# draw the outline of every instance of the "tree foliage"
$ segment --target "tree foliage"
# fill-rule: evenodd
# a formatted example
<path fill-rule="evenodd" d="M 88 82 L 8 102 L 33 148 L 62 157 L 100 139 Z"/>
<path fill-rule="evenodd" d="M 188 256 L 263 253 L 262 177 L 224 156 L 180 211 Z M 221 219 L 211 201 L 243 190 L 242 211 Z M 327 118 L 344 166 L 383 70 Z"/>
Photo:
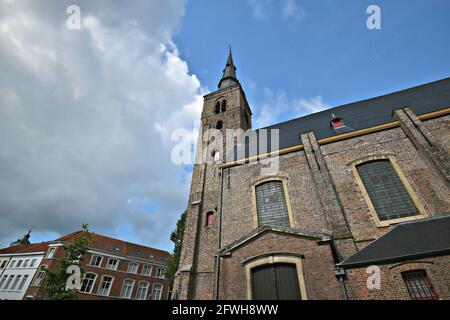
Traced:
<path fill-rule="evenodd" d="M 171 234 L 170 238 L 173 243 L 174 241 L 174 247 L 173 252 L 168 262 L 168 268 L 166 272 L 166 276 L 169 280 L 170 286 L 172 289 L 175 276 L 175 274 L 178 270 L 181 253 L 182 243 L 184 234 L 186 215 L 186 210 L 181 216 L 177 223 L 176 228 Z"/>
<path fill-rule="evenodd" d="M 75 265 L 81 269 L 81 276 L 84 272 L 82 266 L 83 258 L 87 252 L 89 244 L 93 241 L 89 232 L 87 224 L 83 224 L 82 231 L 79 236 L 77 236 L 73 242 L 64 244 L 63 247 L 65 253 L 63 257 L 57 260 L 57 265 L 56 270 L 47 270 L 43 286 L 44 292 L 44 299 L 49 300 L 76 300 L 78 296 L 75 289 L 66 290 L 66 283 L 71 274 L 67 273 L 68 266 Z"/>

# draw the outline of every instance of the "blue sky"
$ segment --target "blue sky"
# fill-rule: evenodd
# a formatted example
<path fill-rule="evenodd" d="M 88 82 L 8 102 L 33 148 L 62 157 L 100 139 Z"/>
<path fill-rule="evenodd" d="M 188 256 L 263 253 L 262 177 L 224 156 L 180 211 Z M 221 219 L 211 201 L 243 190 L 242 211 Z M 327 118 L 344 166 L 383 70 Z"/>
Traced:
<path fill-rule="evenodd" d="M 94 232 L 171 251 L 170 233 L 187 205 L 192 167 L 176 165 L 171 161 L 172 131 L 182 128 L 190 130 L 200 118 L 203 94 L 216 90 L 227 56 L 229 43 L 232 47 L 238 75 L 253 111 L 253 124 L 256 128 L 339 105 L 373 97 L 450 76 L 450 0 L 347 1 L 335 0 L 119 0 L 98 1 L 78 0 L 82 22 L 79 31 L 66 28 L 67 8 L 73 0 L 0 0 L 0 246 L 6 246 L 33 227 L 32 242 L 51 240 L 80 228 L 83 223 L 88 223 Z M 373 3 L 381 8 L 381 30 L 370 30 L 366 27 L 367 9 Z"/>
<path fill-rule="evenodd" d="M 196 74 L 204 86 L 214 91 L 225 61 L 228 42 L 232 44 L 238 76 L 245 89 L 254 111 L 258 112 L 258 106 L 265 100 L 264 89 L 286 94 L 287 101 L 293 99 L 311 99 L 319 95 L 329 107 L 372 97 L 449 76 L 450 70 L 450 2 L 445 0 L 419 1 L 334 1 L 330 0 L 292 1 L 298 9 L 290 16 L 283 15 L 283 7 L 290 1 L 213 1 L 199 0 L 189 2 L 178 33 L 174 38 L 183 58 L 188 61 L 190 71 Z M 367 7 L 371 4 L 377 4 L 381 9 L 381 30 L 370 30 L 366 27 Z M 262 11 L 262 15 L 255 14 L 256 7 L 251 3 L 258 3 Z M 288 112 L 277 118 L 288 119 L 294 116 Z"/>

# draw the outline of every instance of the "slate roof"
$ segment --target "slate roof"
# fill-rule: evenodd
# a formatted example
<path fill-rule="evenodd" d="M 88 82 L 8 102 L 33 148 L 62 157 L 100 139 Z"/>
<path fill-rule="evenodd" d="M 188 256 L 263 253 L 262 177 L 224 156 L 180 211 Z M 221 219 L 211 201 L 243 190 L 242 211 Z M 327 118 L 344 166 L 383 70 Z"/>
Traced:
<path fill-rule="evenodd" d="M 408 106 L 418 115 L 433 112 L 450 106 L 450 77 L 444 79 L 421 85 L 400 91 L 369 99 L 336 107 L 266 127 L 263 129 L 279 129 L 279 149 L 283 149 L 301 144 L 299 136 L 302 133 L 313 131 L 318 139 L 326 138 L 340 134 L 344 132 L 349 132 L 379 125 L 394 121 L 392 114 L 395 109 Z M 344 130 L 340 129 L 336 130 L 330 126 L 330 122 L 333 118 L 333 115 L 338 118 L 342 118 L 346 126 Z M 248 145 L 241 144 L 241 148 L 246 148 L 247 150 L 244 154 L 247 156 L 254 156 L 254 152 L 249 151 Z M 234 156 L 230 155 L 227 162 L 241 159 L 242 157 L 236 158 L 236 150 Z M 258 136 L 260 128 L 254 131 Z M 272 151 L 269 146 L 268 151 Z"/>
<path fill-rule="evenodd" d="M 344 260 L 340 265 L 345 268 L 384 263 L 388 263 L 408 259 L 446 254 L 450 254 L 450 215 L 443 216 L 399 224 L 384 235 L 353 255 Z"/>
<path fill-rule="evenodd" d="M 220 81 L 219 82 L 218 87 L 219 89 L 223 89 L 233 85 L 239 83 L 236 76 L 236 69 L 237 69 L 234 64 L 232 56 L 231 49 L 230 50 L 226 65 L 223 71 L 223 75 Z"/>

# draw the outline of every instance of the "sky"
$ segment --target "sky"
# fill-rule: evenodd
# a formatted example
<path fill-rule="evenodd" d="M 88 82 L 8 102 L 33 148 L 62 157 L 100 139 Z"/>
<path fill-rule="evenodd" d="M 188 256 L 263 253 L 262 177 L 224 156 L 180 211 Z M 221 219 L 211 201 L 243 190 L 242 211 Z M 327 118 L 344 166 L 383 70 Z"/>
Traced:
<path fill-rule="evenodd" d="M 94 232 L 171 251 L 170 233 L 187 205 L 192 167 L 173 164 L 170 155 L 175 143 L 171 138 L 172 131 L 181 128 L 194 131 L 201 112 L 203 95 L 216 90 L 231 44 L 238 76 L 252 108 L 254 128 L 260 127 L 336 106 L 380 95 L 448 77 L 450 73 L 449 0 L 414 1 L 270 0 L 96 0 L 0 0 L 0 247 L 6 246 L 33 227 L 31 242 L 51 240 L 80 228 L 86 222 Z M 381 29 L 367 29 L 368 5 L 376 4 L 381 9 Z M 81 28 L 73 30 L 67 28 L 67 8 L 70 4 L 80 7 Z"/>

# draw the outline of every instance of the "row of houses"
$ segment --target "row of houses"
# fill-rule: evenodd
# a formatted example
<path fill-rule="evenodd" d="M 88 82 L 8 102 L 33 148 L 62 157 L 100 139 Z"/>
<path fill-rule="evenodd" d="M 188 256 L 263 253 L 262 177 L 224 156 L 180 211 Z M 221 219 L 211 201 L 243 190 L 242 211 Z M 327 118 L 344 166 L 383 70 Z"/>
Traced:
<path fill-rule="evenodd" d="M 159 300 L 168 299 L 169 293 L 169 281 L 164 277 L 170 255 L 168 252 L 112 238 L 97 234 L 91 233 L 92 242 L 89 246 L 88 252 L 81 261 L 81 265 L 84 270 L 82 277 L 81 288 L 78 292 L 78 299 L 83 300 L 103 300 L 120 299 L 143 300 Z M 78 231 L 52 241 L 31 244 L 29 240 L 30 233 L 26 234 L 23 238 L 0 250 L 0 300 L 39 300 L 44 298 L 43 285 L 47 270 L 55 270 L 64 254 L 63 245 L 74 241 L 84 231 Z"/>

